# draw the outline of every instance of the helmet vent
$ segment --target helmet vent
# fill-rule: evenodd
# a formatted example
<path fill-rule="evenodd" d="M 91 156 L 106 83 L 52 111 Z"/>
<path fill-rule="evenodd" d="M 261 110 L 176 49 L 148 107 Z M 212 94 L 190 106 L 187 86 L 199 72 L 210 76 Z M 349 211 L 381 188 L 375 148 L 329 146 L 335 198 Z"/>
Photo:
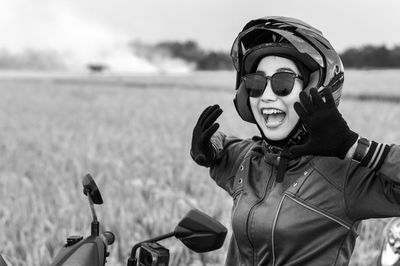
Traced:
<path fill-rule="evenodd" d="M 272 38 L 272 43 L 276 43 L 287 42 L 287 40 L 283 37 L 279 35 L 275 34 L 272 34 L 271 40 Z"/>
<path fill-rule="evenodd" d="M 339 74 L 340 70 L 339 66 L 337 65 L 335 65 L 334 70 L 335 75 Z"/>
<path fill-rule="evenodd" d="M 330 50 L 332 48 L 326 45 L 328 44 L 326 44 L 319 39 L 316 39 L 319 43 L 323 45 L 326 49 Z"/>

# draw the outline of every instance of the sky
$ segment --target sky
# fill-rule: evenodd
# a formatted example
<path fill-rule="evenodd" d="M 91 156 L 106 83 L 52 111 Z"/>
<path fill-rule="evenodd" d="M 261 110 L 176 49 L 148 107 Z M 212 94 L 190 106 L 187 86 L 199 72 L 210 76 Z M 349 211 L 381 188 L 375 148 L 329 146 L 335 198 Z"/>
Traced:
<path fill-rule="evenodd" d="M 333 1 L 311 0 L 287 0 L 283 1 L 257 0 L 152 0 L 143 1 L 131 0 L 0 0 L 0 49 L 16 52 L 31 49 L 54 50 L 84 60 L 113 54 L 113 57 L 123 58 L 126 52 L 126 44 L 130 41 L 139 41 L 147 43 L 154 43 L 165 40 L 195 40 L 203 48 L 228 52 L 235 37 L 243 26 L 251 19 L 272 15 L 289 16 L 299 18 L 321 30 L 339 53 L 349 47 L 360 46 L 364 44 L 388 45 L 389 47 L 400 43 L 400 34 L 397 33 L 400 27 L 400 0 L 337 0 Z"/>

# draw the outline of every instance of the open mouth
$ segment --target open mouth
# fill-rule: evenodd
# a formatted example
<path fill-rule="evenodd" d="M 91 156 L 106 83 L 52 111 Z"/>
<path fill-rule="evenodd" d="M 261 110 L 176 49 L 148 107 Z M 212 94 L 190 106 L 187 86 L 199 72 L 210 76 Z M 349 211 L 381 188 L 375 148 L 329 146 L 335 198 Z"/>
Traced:
<path fill-rule="evenodd" d="M 286 116 L 286 113 L 283 111 L 279 109 L 273 108 L 262 108 L 261 111 L 261 113 L 265 121 L 267 127 L 268 127 L 272 128 L 277 127 L 282 124 Z"/>

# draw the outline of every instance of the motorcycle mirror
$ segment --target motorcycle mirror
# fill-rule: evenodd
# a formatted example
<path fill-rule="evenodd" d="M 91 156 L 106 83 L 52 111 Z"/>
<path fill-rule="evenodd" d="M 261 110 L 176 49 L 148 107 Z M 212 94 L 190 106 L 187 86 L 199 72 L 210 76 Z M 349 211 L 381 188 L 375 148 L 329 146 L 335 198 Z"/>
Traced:
<path fill-rule="evenodd" d="M 213 218 L 198 210 L 194 209 L 187 213 L 185 217 L 179 222 L 174 231 L 174 236 L 182 241 L 185 246 L 194 251 L 199 253 L 206 252 L 218 249 L 223 245 L 227 232 L 227 228 Z"/>
<path fill-rule="evenodd" d="M 7 266 L 7 263 L 6 262 L 0 254 L 0 266 Z"/>
<path fill-rule="evenodd" d="M 93 204 L 97 204 L 99 205 L 103 203 L 103 199 L 102 198 L 99 190 L 95 182 L 90 174 L 86 174 L 83 179 L 82 181 L 83 187 L 83 192 L 86 196 L 90 196 L 87 194 L 89 193 L 91 198 L 93 202 Z"/>

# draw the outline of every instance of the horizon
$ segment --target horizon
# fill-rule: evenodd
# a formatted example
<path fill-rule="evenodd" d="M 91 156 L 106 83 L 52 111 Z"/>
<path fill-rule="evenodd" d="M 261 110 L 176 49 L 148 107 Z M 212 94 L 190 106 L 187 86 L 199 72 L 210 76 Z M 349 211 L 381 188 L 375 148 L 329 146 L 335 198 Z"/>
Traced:
<path fill-rule="evenodd" d="M 253 0 L 245 5 L 239 0 L 221 0 L 217 2 L 205 0 L 200 3 L 194 0 L 164 0 L 157 3 L 156 8 L 154 2 L 119 0 L 111 2 L 103 0 L 74 0 L 64 1 L 42 0 L 33 2 L 29 0 L 0 1 L 0 29 L 5 35 L 0 42 L 0 51 L 7 51 L 12 54 L 17 54 L 27 50 L 55 52 L 68 59 L 70 64 L 74 66 L 106 59 L 117 65 L 122 69 L 141 68 L 151 71 L 155 67 L 139 57 L 133 57 L 126 45 L 130 42 L 139 41 L 145 44 L 154 44 L 164 41 L 194 41 L 202 48 L 209 51 L 229 51 L 235 37 L 248 20 L 270 15 L 281 15 L 299 18 L 319 29 L 340 54 L 348 48 L 355 48 L 367 45 L 384 45 L 389 48 L 400 44 L 400 36 L 394 33 L 400 25 L 400 17 L 396 14 L 400 8 L 400 1 L 392 0 L 379 1 L 375 0 L 356 0 L 350 1 L 338 0 L 333 3 L 314 0 L 303 1 L 289 0 L 283 3 L 278 1 Z"/>

